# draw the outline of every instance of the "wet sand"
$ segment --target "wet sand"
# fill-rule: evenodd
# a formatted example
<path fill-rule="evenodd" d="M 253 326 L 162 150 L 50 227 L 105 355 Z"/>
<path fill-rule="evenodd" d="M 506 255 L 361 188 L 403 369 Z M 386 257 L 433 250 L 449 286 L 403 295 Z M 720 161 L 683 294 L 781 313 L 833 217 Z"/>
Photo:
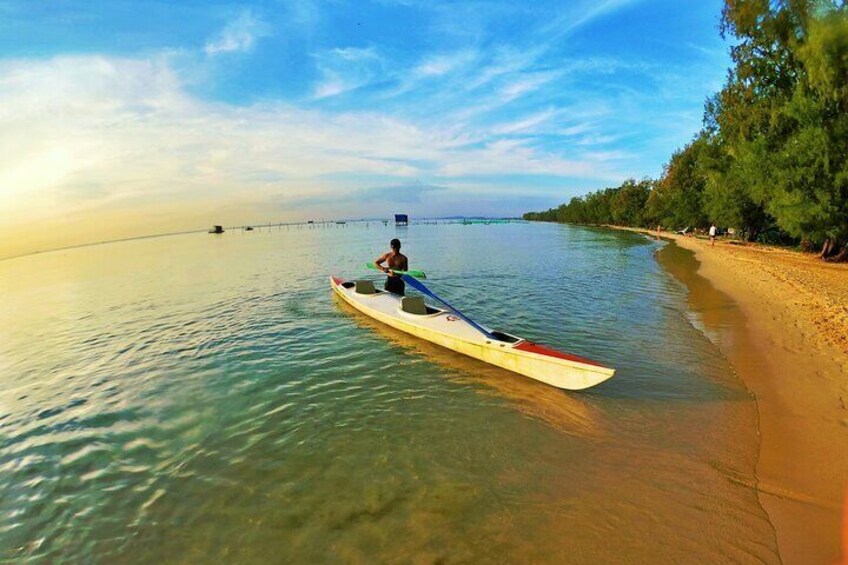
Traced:
<path fill-rule="evenodd" d="M 719 242 L 712 248 L 707 241 L 663 232 L 662 236 L 676 241 L 658 254 L 658 261 L 688 287 L 690 308 L 696 315 L 694 321 L 719 347 L 755 397 L 759 416 L 760 451 L 757 469 L 759 499 L 775 528 L 782 560 L 787 563 L 839 563 L 847 557 L 840 540 L 845 535 L 842 512 L 848 483 L 848 266 L 823 263 L 817 257 L 779 249 Z"/>

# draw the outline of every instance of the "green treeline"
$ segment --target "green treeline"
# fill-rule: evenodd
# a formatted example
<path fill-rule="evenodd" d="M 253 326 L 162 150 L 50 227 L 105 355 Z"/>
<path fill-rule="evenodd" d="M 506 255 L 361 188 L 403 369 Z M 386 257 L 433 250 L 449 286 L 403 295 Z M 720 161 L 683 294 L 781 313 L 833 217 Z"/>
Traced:
<path fill-rule="evenodd" d="M 703 128 L 690 143 L 672 155 L 659 180 L 627 181 L 618 187 L 597 191 L 545 212 L 525 214 L 525 219 L 592 224 L 612 224 L 647 227 L 659 224 L 667 228 L 702 227 L 711 222 L 736 229 L 750 241 L 776 237 L 801 243 L 806 248 L 821 248 L 823 257 L 848 259 L 848 92 L 848 8 L 843 0 L 726 0 L 720 28 L 723 37 L 732 39 L 731 57 L 734 65 L 722 90 L 706 100 Z"/>
<path fill-rule="evenodd" d="M 582 197 L 575 197 L 568 203 L 544 212 L 527 212 L 523 217 L 527 220 L 535 220 L 594 225 L 609 224 L 633 226 L 643 226 L 656 223 L 646 209 L 646 203 L 651 197 L 656 182 L 648 179 L 638 182 L 632 179 L 627 181 L 619 187 L 605 189 L 590 193 Z"/>

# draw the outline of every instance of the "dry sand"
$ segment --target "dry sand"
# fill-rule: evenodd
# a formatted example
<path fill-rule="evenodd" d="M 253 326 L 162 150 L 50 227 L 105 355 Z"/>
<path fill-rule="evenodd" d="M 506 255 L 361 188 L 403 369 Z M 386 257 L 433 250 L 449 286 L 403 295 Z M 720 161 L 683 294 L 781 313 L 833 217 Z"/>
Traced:
<path fill-rule="evenodd" d="M 760 452 L 757 468 L 759 497 L 776 530 L 781 557 L 787 563 L 839 563 L 848 558 L 848 548 L 841 548 L 841 534 L 847 536 L 842 513 L 848 490 L 848 265 L 824 263 L 815 256 L 782 249 L 718 241 L 712 248 L 707 240 L 662 233 L 663 237 L 672 239 L 681 247 L 693 251 L 698 264 L 697 274 L 705 278 L 718 292 L 727 295 L 744 315 L 738 318 L 713 311 L 712 327 L 733 324 L 732 339 L 720 339 L 716 342 L 755 397 L 759 416 Z"/>

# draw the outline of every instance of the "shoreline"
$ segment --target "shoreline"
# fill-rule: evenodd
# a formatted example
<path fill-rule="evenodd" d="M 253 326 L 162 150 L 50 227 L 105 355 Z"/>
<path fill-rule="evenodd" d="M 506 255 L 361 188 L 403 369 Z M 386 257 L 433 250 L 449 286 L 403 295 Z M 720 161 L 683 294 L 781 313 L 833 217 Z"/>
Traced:
<path fill-rule="evenodd" d="M 848 474 L 848 275 L 848 265 L 827 263 L 813 256 L 775 248 L 732 244 L 718 240 L 714 248 L 705 240 L 662 232 L 661 237 L 692 253 L 696 264 L 693 273 L 671 273 L 689 289 L 691 306 L 702 315 L 704 327 L 756 400 L 760 444 L 757 468 L 759 500 L 774 526 L 782 561 L 789 563 L 836 563 L 848 557 L 840 539 L 848 524 L 842 524 Z M 715 292 L 728 298 L 705 298 L 704 281 Z M 656 231 L 606 226 L 655 237 Z M 728 310 L 733 306 L 742 314 L 734 316 Z"/>

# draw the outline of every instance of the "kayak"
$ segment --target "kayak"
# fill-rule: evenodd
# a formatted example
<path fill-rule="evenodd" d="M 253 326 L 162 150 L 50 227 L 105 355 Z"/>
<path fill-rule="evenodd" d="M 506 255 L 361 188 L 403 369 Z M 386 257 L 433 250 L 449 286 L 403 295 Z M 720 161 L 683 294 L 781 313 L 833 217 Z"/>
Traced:
<path fill-rule="evenodd" d="M 590 359 L 552 349 L 517 336 L 485 328 L 485 334 L 472 322 L 460 314 L 449 309 L 437 308 L 425 303 L 421 297 L 401 297 L 385 291 L 376 289 L 371 281 L 348 281 L 335 277 L 330 277 L 331 289 L 346 302 L 364 314 L 394 328 L 451 350 L 565 390 L 582 390 L 596 385 L 612 377 L 616 371 Z"/>

